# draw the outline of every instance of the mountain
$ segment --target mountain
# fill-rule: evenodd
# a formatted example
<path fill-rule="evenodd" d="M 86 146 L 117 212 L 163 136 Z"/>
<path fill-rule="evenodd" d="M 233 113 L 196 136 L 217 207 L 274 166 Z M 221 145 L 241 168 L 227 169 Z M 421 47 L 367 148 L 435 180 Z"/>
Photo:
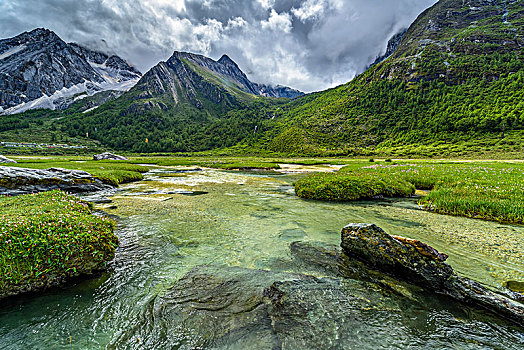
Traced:
<path fill-rule="evenodd" d="M 218 61 L 200 55 L 182 52 L 175 52 L 168 60 L 160 63 L 144 74 L 135 86 L 116 100 L 107 103 L 90 112 L 69 118 L 65 122 L 64 128 L 73 136 L 89 135 L 116 149 L 129 149 L 140 152 L 151 151 L 184 151 L 201 150 L 234 145 L 252 133 L 258 119 L 268 107 L 286 103 L 288 98 L 303 96 L 302 92 L 281 86 L 273 87 L 251 82 L 234 61 L 224 54 Z M 229 113 L 233 111 L 237 111 L 232 118 Z"/>
<path fill-rule="evenodd" d="M 397 33 L 388 41 L 385 53 L 377 57 L 375 61 L 370 65 L 370 67 L 374 66 L 380 63 L 390 57 L 396 50 L 400 44 L 403 38 L 407 31 L 407 29 L 403 29 L 403 30 Z"/>
<path fill-rule="evenodd" d="M 495 153 L 502 148 L 521 153 L 524 147 L 524 7 L 521 0 L 441 0 L 420 15 L 400 39 L 401 34 L 390 41 L 388 56 L 348 83 L 325 91 L 290 99 L 274 97 L 294 97 L 301 94 L 289 88 L 264 86 L 250 81 L 230 57 L 224 56 L 217 61 L 195 54 L 175 52 L 169 60 L 160 63 L 145 74 L 131 90 L 93 110 L 86 104 L 74 105 L 73 114 L 57 120 L 53 128 L 72 137 L 88 136 L 112 148 L 137 152 L 161 152 L 198 151 L 226 148 L 233 152 L 266 154 L 274 152 L 301 155 L 389 154 L 403 156 L 416 155 L 431 156 L 460 155 L 467 151 Z M 12 119 L 12 129 L 21 122 Z"/>
<path fill-rule="evenodd" d="M 211 92 L 205 89 L 215 89 L 223 90 L 225 94 L 238 97 L 249 98 L 245 93 L 257 96 L 294 98 L 303 95 L 302 92 L 285 87 L 273 87 L 251 82 L 234 61 L 225 54 L 217 61 L 201 55 L 183 52 L 175 52 L 167 62 L 162 62 L 150 70 L 138 84 L 137 89 L 147 91 L 151 94 L 162 94 L 170 90 L 175 102 L 188 97 L 197 107 L 202 103 L 195 98 L 199 89 L 205 97 L 220 103 L 223 97 L 218 91 Z M 218 95 L 213 96 L 213 92 Z M 206 95 L 207 91 L 211 94 Z"/>
<path fill-rule="evenodd" d="M 336 150 L 342 154 L 356 148 L 371 150 L 400 149 L 410 152 L 424 146 L 432 146 L 427 155 L 438 155 L 438 150 L 442 145 L 459 151 L 461 146 L 495 150 L 504 143 L 517 150 L 524 146 L 521 141 L 524 127 L 524 8 L 522 0 L 441 0 L 432 7 L 422 13 L 410 27 L 391 56 L 368 70 L 347 84 L 293 101 L 275 112 L 275 117 L 258 128 L 265 131 L 259 142 L 251 146 L 279 152 L 291 152 L 311 154 L 320 154 Z"/>
<path fill-rule="evenodd" d="M 118 56 L 111 56 L 85 48 L 79 45 L 66 43 L 50 30 L 39 28 L 8 39 L 0 40 L 0 111 L 9 114 L 22 112 L 29 109 L 38 108 L 48 108 L 53 109 L 67 106 L 74 98 L 78 99 L 99 91 L 114 90 L 128 90 L 141 78 L 141 73 Z"/>

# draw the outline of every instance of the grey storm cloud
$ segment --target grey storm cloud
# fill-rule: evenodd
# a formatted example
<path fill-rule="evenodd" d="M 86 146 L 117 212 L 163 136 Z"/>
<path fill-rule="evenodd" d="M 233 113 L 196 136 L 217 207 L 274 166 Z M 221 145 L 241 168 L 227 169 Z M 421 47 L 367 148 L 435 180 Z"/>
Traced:
<path fill-rule="evenodd" d="M 348 81 L 361 72 L 378 56 L 384 52 L 389 38 L 404 28 L 408 27 L 423 10 L 434 4 L 437 0 L 185 0 L 0 0 L 0 37 L 5 38 L 39 27 L 51 29 L 68 42 L 75 42 L 123 57 L 145 72 L 160 61 L 169 58 L 174 51 L 186 51 L 203 54 L 216 59 L 225 53 L 235 60 L 253 81 L 291 86 L 307 92 L 325 89 Z"/>

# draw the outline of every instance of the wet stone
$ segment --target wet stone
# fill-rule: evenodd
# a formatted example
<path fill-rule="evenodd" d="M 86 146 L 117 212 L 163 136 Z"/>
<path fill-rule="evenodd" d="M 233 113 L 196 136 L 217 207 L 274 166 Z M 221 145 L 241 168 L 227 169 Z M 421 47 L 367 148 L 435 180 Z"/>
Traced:
<path fill-rule="evenodd" d="M 67 192 L 78 193 L 108 190 L 114 189 L 113 187 L 104 183 L 90 174 L 84 171 L 63 169 L 59 168 L 50 168 L 45 170 L 37 169 L 6 167 L 0 167 L 0 195 L 19 195 L 60 189 Z"/>
<path fill-rule="evenodd" d="M 398 236 L 391 236 L 374 224 L 348 224 L 342 231 L 341 240 L 341 246 L 346 254 L 361 261 L 370 266 L 400 279 L 407 280 L 430 291 L 447 295 L 459 301 L 477 305 L 511 320 L 524 326 L 524 305 L 516 300 L 494 293 L 475 281 L 456 275 L 451 266 L 443 262 L 448 256 L 422 242 Z"/>
<path fill-rule="evenodd" d="M 286 229 L 284 230 L 279 234 L 279 238 L 287 240 L 292 240 L 299 239 L 303 238 L 307 236 L 307 234 L 304 230 L 299 228 L 294 228 L 296 229 Z"/>

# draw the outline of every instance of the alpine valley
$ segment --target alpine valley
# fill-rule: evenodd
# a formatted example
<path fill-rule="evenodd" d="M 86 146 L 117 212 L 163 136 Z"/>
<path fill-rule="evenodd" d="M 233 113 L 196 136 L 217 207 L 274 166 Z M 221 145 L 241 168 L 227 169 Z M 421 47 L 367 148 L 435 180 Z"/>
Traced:
<path fill-rule="evenodd" d="M 19 33 L 27 22 L 68 27 L 66 40 L 77 34 L 79 43 L 68 43 L 48 29 L 37 29 L 0 41 L 0 350 L 39 349 L 247 349 L 251 350 L 354 349 L 524 349 L 524 0 L 283 0 L 279 1 L 205 0 L 75 0 L 0 0 L 0 32 Z M 326 90 L 307 94 L 290 87 L 266 84 L 279 76 L 302 85 L 304 90 L 336 78 L 354 65 L 362 68 L 350 82 Z M 353 6 L 381 18 L 346 23 Z M 196 47 L 213 57 L 181 52 L 181 48 Z M 112 43 L 80 41 L 113 34 Z M 353 45 L 351 35 L 357 36 L 375 44 Z M 135 59 L 143 74 L 125 59 L 125 53 Z M 409 22 L 398 19 L 409 11 Z M 122 52 L 109 52 L 113 45 Z M 385 25 L 393 17 L 394 26 Z"/>
<path fill-rule="evenodd" d="M 25 131 L 47 129 L 62 139 L 82 140 L 87 137 L 115 150 L 137 152 L 186 152 L 219 150 L 231 154 L 351 155 L 356 154 L 420 155 L 425 156 L 496 152 L 521 152 L 524 121 L 524 7 L 521 0 L 442 0 L 422 13 L 410 27 L 392 38 L 383 57 L 379 57 L 367 70 L 348 83 L 329 90 L 306 95 L 289 87 L 263 85 L 252 82 L 233 60 L 225 55 L 217 61 L 200 55 L 176 51 L 166 62 L 161 62 L 143 75 L 119 57 L 96 52 L 75 44 L 67 44 L 49 30 L 38 29 L 0 42 L 0 104 L 4 114 L 0 129 L 3 140 L 8 140 L 16 129 L 18 141 Z M 22 112 L 35 108 L 49 108 Z"/>

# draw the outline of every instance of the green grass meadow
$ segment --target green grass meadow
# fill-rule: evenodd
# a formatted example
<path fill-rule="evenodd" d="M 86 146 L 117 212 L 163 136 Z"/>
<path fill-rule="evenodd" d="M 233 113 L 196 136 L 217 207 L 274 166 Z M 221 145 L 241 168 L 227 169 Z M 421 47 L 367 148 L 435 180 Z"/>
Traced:
<path fill-rule="evenodd" d="M 337 173 L 311 175 L 300 180 L 294 185 L 298 196 L 309 199 L 343 201 L 348 200 L 369 199 L 377 196 L 390 197 L 407 196 L 412 195 L 415 189 L 430 190 L 429 194 L 418 201 L 424 208 L 438 213 L 490 220 L 506 223 L 524 224 L 524 164 L 505 162 L 436 162 L 418 161 L 408 162 L 404 161 L 393 164 L 384 162 L 378 163 L 356 162 L 341 169 Z"/>

